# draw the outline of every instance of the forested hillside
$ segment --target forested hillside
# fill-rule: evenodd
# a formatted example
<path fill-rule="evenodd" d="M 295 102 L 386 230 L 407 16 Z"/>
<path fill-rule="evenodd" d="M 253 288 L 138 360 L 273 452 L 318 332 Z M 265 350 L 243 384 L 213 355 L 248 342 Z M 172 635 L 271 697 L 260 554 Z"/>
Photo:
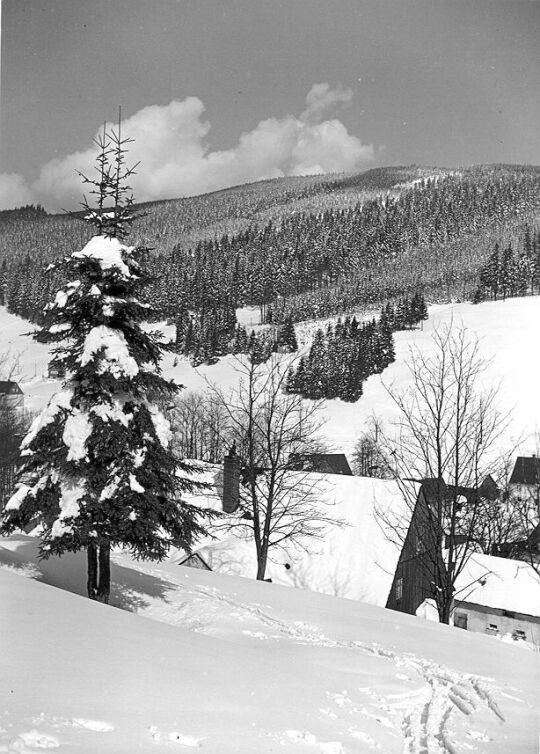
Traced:
<path fill-rule="evenodd" d="M 454 171 L 419 168 L 382 168 L 354 176 L 321 176 L 270 180 L 193 198 L 163 201 L 137 207 L 143 214 L 134 227 L 133 242 L 153 246 L 152 270 L 156 278 L 148 294 L 162 315 L 177 321 L 179 345 L 189 328 L 191 340 L 229 343 L 234 337 L 236 308 L 248 305 L 260 307 L 262 321 L 270 323 L 305 320 L 349 312 L 363 306 L 379 306 L 390 300 L 420 292 L 430 301 L 472 298 L 480 282 L 480 273 L 492 255 L 495 243 L 503 248 L 522 247 L 526 225 L 534 247 L 528 251 L 532 261 L 537 254 L 535 226 L 540 215 L 540 168 L 518 166 L 484 166 Z M 44 305 L 63 283 L 56 270 L 44 272 L 47 265 L 88 241 L 88 227 L 74 216 L 49 216 L 39 208 L 30 207 L 22 210 L 0 213 L 0 292 L 10 311 L 38 322 Z M 534 291 L 536 269 L 532 263 L 528 286 Z"/>

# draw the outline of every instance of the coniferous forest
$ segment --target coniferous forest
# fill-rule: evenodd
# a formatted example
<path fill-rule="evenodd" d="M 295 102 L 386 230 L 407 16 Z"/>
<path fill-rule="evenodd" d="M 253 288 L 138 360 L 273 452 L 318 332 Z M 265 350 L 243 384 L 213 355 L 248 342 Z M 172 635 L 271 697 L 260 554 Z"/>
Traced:
<path fill-rule="evenodd" d="M 516 250 L 511 243 L 502 250 L 497 242 L 485 264 L 481 267 L 479 275 L 479 284 L 474 297 L 475 303 L 486 299 L 497 300 L 514 296 L 525 295 L 528 291 L 533 295 L 540 293 L 540 231 L 531 231 L 530 227 L 526 225 L 520 246 Z"/>
<path fill-rule="evenodd" d="M 380 169 L 356 176 L 292 179 L 265 182 L 192 199 L 158 202 L 136 208 L 144 214 L 134 243 L 157 244 L 166 251 L 154 253 L 150 263 L 153 278 L 145 294 L 160 317 L 175 322 L 177 352 L 191 356 L 196 363 L 211 362 L 225 353 L 242 351 L 251 337 L 236 324 L 236 308 L 247 306 L 259 307 L 262 322 L 279 328 L 288 322 L 350 314 L 362 307 L 376 308 L 419 292 L 431 301 L 498 297 L 538 291 L 538 231 L 535 225 L 540 209 L 540 173 L 534 168 L 514 166 L 488 166 L 428 175 L 405 169 Z M 48 216 L 41 207 L 29 207 L 0 214 L 0 300 L 14 313 L 40 324 L 44 304 L 63 283 L 62 267 L 46 268 L 88 240 L 88 228 L 76 216 Z M 256 344 L 254 338 L 249 349 L 275 350 L 276 343 Z"/>
<path fill-rule="evenodd" d="M 287 390 L 312 399 L 328 399 L 339 398 L 347 402 L 355 402 L 362 396 L 363 382 L 371 375 L 380 373 L 395 360 L 393 332 L 414 327 L 427 318 L 427 307 L 422 294 L 416 294 L 411 298 L 402 298 L 394 306 L 390 301 L 383 307 L 380 318 L 359 323 L 355 317 L 346 317 L 343 322 L 340 317 L 334 327 L 331 322 L 325 330 L 317 329 L 307 357 L 301 356 L 297 366 L 290 369 L 287 382 Z"/>

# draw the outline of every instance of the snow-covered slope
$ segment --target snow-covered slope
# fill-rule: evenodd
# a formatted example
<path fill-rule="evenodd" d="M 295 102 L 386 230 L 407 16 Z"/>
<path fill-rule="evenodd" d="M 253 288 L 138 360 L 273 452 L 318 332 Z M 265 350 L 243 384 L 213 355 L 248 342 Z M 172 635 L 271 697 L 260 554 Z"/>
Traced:
<path fill-rule="evenodd" d="M 382 383 L 405 389 L 411 382 L 405 365 L 411 345 L 419 345 L 426 354 L 432 348 L 431 333 L 441 326 L 465 327 L 480 338 L 480 354 L 491 361 L 485 380 L 491 385 L 500 385 L 499 408 L 503 412 L 513 409 L 511 428 L 503 439 L 507 452 L 518 438 L 524 440 L 527 449 L 534 448 L 533 434 L 540 428 L 540 403 L 538 396 L 537 382 L 540 371 L 540 349 L 536 346 L 540 321 L 540 296 L 510 299 L 504 302 L 486 302 L 476 306 L 469 303 L 438 305 L 429 307 L 430 316 L 423 329 L 396 333 L 396 361 L 383 374 L 370 377 L 364 387 L 364 396 L 355 404 L 344 403 L 338 399 L 326 402 L 324 412 L 327 419 L 324 434 L 335 450 L 350 454 L 359 435 L 363 431 L 374 413 L 384 419 L 391 419 L 395 412 Z M 21 382 L 29 409 L 40 409 L 60 384 L 46 379 L 48 347 L 35 342 L 26 334 L 32 329 L 31 325 L 0 308 L 0 355 L 11 349 L 13 354 L 20 354 Z M 205 377 L 221 386 L 225 391 L 237 383 L 238 374 L 233 357 L 222 358 L 217 365 L 193 369 L 185 359 L 175 359 L 173 354 L 167 354 L 163 362 L 165 375 L 193 390 L 205 390 Z M 168 335 L 173 336 L 173 327 L 165 328 Z"/>
<path fill-rule="evenodd" d="M 355 754 L 366 752 L 425 754 L 460 752 L 531 754 L 537 750 L 538 656 L 493 640 L 360 603 L 172 565 L 136 564 L 125 557 L 116 560 L 113 570 L 114 600 L 127 610 L 116 610 L 17 574 L 30 571 L 29 539 L 1 551 L 4 568 L 0 568 L 1 640 L 0 669 L 0 752 L 31 754 L 46 748 L 77 754 L 187 751 L 198 748 L 209 754 L 252 754 L 256 752 Z M 84 571 L 81 556 L 69 556 L 56 565 L 56 585 L 81 593 L 84 589 Z M 37 577 L 41 566 L 33 565 Z"/>

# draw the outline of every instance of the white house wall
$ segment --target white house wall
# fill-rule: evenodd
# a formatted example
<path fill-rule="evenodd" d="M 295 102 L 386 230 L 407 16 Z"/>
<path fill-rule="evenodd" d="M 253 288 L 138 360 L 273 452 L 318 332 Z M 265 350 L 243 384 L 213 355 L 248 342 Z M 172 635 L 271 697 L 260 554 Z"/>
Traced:
<path fill-rule="evenodd" d="M 467 614 L 467 631 L 497 636 L 513 635 L 515 631 L 525 631 L 525 641 L 536 646 L 540 651 L 540 619 L 517 613 L 513 618 L 503 614 L 503 611 L 465 603 L 457 603 L 454 608 L 452 622 L 454 623 L 458 614 Z M 498 630 L 494 631 L 489 629 L 490 624 L 496 625 Z"/>

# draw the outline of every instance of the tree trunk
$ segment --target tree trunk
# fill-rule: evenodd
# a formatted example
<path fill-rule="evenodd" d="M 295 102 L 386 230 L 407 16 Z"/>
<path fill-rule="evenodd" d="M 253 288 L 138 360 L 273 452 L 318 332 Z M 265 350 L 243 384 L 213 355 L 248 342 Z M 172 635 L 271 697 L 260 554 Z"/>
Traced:
<path fill-rule="evenodd" d="M 261 547 L 258 548 L 257 557 L 257 572 L 256 579 L 261 581 L 265 579 L 265 575 L 267 563 L 268 551 L 268 547 L 263 543 L 261 543 Z"/>
<path fill-rule="evenodd" d="M 438 603 L 439 623 L 449 625 L 452 605 L 453 600 L 445 599 Z"/>
<path fill-rule="evenodd" d="M 87 593 L 89 598 L 103 603 L 108 604 L 110 593 L 110 544 L 105 544 L 98 546 L 92 543 L 87 548 Z"/>
<path fill-rule="evenodd" d="M 261 555 L 259 559 L 258 559 L 256 580 L 264 581 L 267 561 L 266 555 Z"/>
<path fill-rule="evenodd" d="M 109 542 L 100 546 L 99 551 L 99 581 L 96 599 L 101 602 L 108 604 L 110 595 L 110 547 Z"/>
<path fill-rule="evenodd" d="M 97 546 L 94 544 L 89 544 L 87 550 L 87 594 L 90 599 L 96 599 L 97 587 L 97 572 L 98 568 L 97 559 Z"/>

